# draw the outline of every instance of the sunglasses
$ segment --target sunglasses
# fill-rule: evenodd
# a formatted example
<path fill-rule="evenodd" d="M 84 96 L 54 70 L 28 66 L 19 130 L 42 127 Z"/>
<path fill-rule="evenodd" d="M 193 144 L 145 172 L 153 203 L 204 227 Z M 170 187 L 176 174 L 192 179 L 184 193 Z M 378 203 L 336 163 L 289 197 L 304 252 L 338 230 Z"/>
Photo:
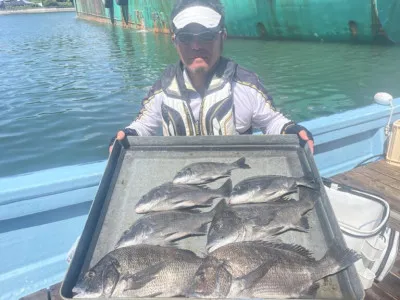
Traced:
<path fill-rule="evenodd" d="M 222 31 L 216 32 L 208 31 L 204 31 L 206 32 L 196 33 L 198 34 L 184 33 L 184 32 L 176 34 L 175 36 L 177 40 L 178 41 L 183 44 L 189 44 L 196 40 L 200 42 L 207 43 L 213 42 L 216 38 Z"/>

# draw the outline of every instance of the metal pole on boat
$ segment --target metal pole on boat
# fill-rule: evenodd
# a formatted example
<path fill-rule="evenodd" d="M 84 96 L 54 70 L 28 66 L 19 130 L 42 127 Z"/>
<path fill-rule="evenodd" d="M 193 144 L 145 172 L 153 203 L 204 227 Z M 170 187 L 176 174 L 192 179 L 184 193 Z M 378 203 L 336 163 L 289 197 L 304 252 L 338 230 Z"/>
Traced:
<path fill-rule="evenodd" d="M 388 136 L 390 135 L 390 126 L 393 114 L 394 109 L 393 104 L 393 97 L 391 94 L 384 92 L 380 92 L 374 95 L 374 101 L 379 104 L 384 105 L 391 106 L 391 111 L 388 123 L 386 127 L 385 128 L 385 135 Z"/>

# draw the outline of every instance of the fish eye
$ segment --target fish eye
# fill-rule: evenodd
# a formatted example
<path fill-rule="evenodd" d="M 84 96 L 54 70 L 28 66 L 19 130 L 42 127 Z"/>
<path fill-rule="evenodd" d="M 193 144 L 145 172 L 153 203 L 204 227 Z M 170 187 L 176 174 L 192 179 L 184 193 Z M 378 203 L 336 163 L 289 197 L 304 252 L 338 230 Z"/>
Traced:
<path fill-rule="evenodd" d="M 94 277 L 95 276 L 95 272 L 93 271 L 89 271 L 87 274 L 87 276 L 89 279 Z"/>
<path fill-rule="evenodd" d="M 200 271 L 197 275 L 202 279 L 204 278 L 205 272 L 204 271 Z"/>

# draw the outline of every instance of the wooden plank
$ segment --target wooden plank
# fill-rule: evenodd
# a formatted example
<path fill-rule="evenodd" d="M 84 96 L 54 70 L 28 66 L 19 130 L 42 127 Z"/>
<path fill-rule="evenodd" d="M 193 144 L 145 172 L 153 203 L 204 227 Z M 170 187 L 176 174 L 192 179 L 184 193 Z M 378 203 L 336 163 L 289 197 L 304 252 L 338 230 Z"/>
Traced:
<path fill-rule="evenodd" d="M 382 282 L 379 283 L 379 288 L 383 290 L 388 294 L 395 298 L 396 299 L 400 299 L 400 282 L 399 278 L 390 273 L 389 272 Z"/>
<path fill-rule="evenodd" d="M 373 180 L 389 186 L 396 190 L 397 190 L 397 195 L 400 195 L 400 183 L 398 180 L 381 173 L 376 171 L 376 170 L 365 167 L 364 168 L 360 168 L 353 170 L 353 172 L 366 176 Z"/>
<path fill-rule="evenodd" d="M 48 291 L 47 289 L 43 289 L 29 295 L 25 296 L 19 299 L 22 300 L 49 300 L 49 296 Z"/>
<path fill-rule="evenodd" d="M 352 171 L 346 173 L 334 176 L 333 180 L 364 191 L 370 192 L 377 195 L 382 197 L 388 202 L 392 209 L 396 210 L 396 211 L 400 212 L 400 202 L 398 190 L 381 183 L 377 182 L 370 178 L 361 174 Z"/>
<path fill-rule="evenodd" d="M 365 291 L 365 300 L 398 300 L 392 296 L 389 294 L 388 294 L 377 285 L 376 284 L 372 284 L 374 285 L 369 289 Z"/>
<path fill-rule="evenodd" d="M 62 283 L 63 282 L 61 282 L 54 285 L 49 288 L 50 300 L 62 300 L 62 297 L 60 295 L 60 291 Z"/>
<path fill-rule="evenodd" d="M 400 232 L 400 220 L 390 217 L 388 222 L 388 226 L 393 229 Z"/>
<path fill-rule="evenodd" d="M 367 186 L 368 186 L 364 181 L 362 177 L 363 176 L 358 175 L 351 171 L 341 174 L 337 175 L 331 178 L 334 180 L 334 181 L 354 188 L 366 191 L 372 192 L 370 188 L 369 187 L 367 191 Z M 376 192 L 377 195 L 383 197 L 383 194 Z"/>
<path fill-rule="evenodd" d="M 400 279 L 400 251 L 399 251 L 394 265 L 391 270 L 391 273 L 395 276 Z"/>
<path fill-rule="evenodd" d="M 355 180 L 364 186 L 364 190 L 369 190 L 374 191 L 392 199 L 399 200 L 400 190 L 398 186 L 396 181 L 391 181 L 385 182 L 385 176 L 386 175 L 382 175 L 378 176 L 375 174 L 380 174 L 375 171 L 366 169 L 362 169 L 358 170 L 352 170 L 348 175 L 355 178 Z M 386 176 L 386 178 L 391 178 L 389 177 Z M 390 186 L 394 185 L 395 187 Z"/>
<path fill-rule="evenodd" d="M 367 165 L 367 167 L 375 170 L 381 173 L 391 177 L 395 179 L 399 180 L 400 176 L 400 167 L 397 167 L 389 164 L 384 160 L 383 160 L 373 163 Z"/>

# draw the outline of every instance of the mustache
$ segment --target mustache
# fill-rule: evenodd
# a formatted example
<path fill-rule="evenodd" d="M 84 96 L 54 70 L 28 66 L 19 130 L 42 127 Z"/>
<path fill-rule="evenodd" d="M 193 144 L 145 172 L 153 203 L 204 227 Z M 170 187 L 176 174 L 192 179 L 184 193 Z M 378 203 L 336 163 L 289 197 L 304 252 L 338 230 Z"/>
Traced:
<path fill-rule="evenodd" d="M 210 54 L 206 51 L 202 50 L 192 50 L 191 53 L 191 55 L 189 56 L 194 57 L 204 56 L 208 57 L 209 55 Z"/>

